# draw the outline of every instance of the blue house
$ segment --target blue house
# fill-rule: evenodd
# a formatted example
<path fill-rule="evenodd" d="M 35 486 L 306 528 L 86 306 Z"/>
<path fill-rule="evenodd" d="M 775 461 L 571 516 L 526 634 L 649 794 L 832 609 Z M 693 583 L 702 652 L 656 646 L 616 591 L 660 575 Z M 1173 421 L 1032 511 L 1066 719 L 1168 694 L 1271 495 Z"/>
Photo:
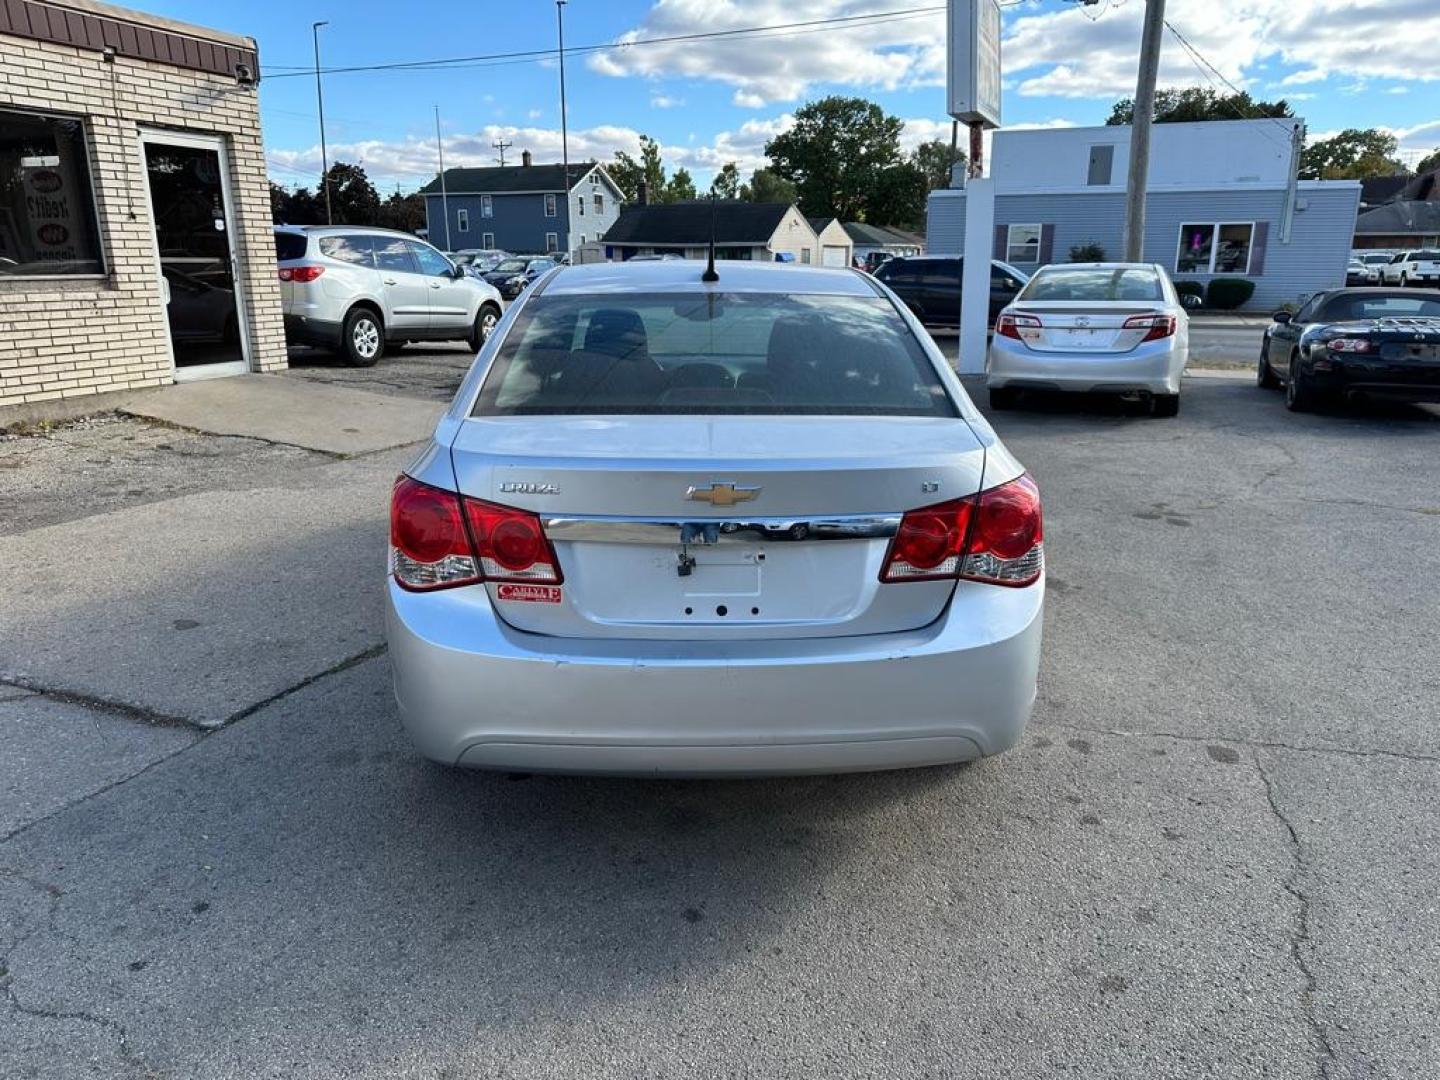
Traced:
<path fill-rule="evenodd" d="M 535 165 L 529 151 L 523 151 L 521 165 L 446 169 L 443 187 L 439 176 L 420 190 L 425 197 L 429 241 L 445 251 L 497 247 L 517 254 L 569 252 L 589 241 L 597 241 L 618 218 L 624 195 L 602 166 L 595 162 L 573 162 L 567 169 L 559 164 Z"/>

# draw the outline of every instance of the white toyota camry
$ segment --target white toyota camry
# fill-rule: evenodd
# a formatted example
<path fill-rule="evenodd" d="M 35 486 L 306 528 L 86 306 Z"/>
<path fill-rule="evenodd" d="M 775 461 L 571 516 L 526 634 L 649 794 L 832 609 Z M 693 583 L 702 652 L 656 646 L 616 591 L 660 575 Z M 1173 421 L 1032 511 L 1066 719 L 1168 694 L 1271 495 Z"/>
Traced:
<path fill-rule="evenodd" d="M 880 769 L 966 760 L 1003 751 L 1019 740 L 1034 699 L 1043 607 L 1042 515 L 1037 487 L 974 407 L 930 337 L 883 285 L 856 271 L 722 262 L 713 281 L 696 261 L 566 267 L 542 277 L 510 310 L 483 348 L 431 442 L 394 485 L 386 624 L 402 719 L 422 753 L 446 764 L 528 771 L 687 775 L 794 773 Z"/>

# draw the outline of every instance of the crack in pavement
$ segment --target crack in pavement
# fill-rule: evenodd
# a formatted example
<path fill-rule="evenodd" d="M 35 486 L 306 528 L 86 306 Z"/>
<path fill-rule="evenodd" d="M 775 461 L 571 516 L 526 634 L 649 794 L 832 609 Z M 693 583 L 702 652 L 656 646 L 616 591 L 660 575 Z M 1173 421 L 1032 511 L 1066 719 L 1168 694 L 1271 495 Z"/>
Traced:
<path fill-rule="evenodd" d="M 1080 732 L 1130 738 L 1168 739 L 1201 744 L 1232 744 L 1252 750 L 1278 750 L 1359 758 L 1388 758 L 1426 764 L 1440 764 L 1440 755 L 1393 750 L 1332 746 L 1302 745 L 1273 740 L 1248 739 L 1236 736 L 1216 735 L 1193 735 L 1162 731 L 1151 732 L 1098 727 L 1055 721 L 1046 725 Z"/>
<path fill-rule="evenodd" d="M 135 1059 L 130 1048 L 127 1029 L 119 1021 L 82 1010 L 67 1011 L 28 1004 L 20 999 L 15 990 L 11 959 L 20 947 L 42 930 L 38 925 L 16 939 L 0 957 L 0 987 L 4 993 L 5 1001 L 14 1012 L 24 1016 L 40 1019 L 83 1022 L 110 1032 L 116 1037 L 118 1056 L 127 1069 L 139 1068 L 141 1063 Z M 43 928 L 52 933 L 56 932 L 55 921 L 65 892 L 57 885 L 31 877 L 9 867 L 0 867 L 0 875 L 20 882 L 45 895 L 48 906 Z"/>
<path fill-rule="evenodd" d="M 199 733 L 196 739 L 148 763 L 131 774 L 119 778 L 38 818 L 26 822 L 0 837 L 1 846 L 49 820 L 131 781 L 205 741 L 205 737 L 219 732 L 273 704 L 321 680 L 340 673 L 385 653 L 388 644 L 381 642 L 344 659 L 228 716 L 215 725 L 202 725 L 186 718 L 170 717 L 129 705 L 70 691 L 0 680 L 0 685 L 24 686 L 35 695 L 58 701 L 106 711 L 129 718 L 152 722 L 151 717 L 164 717 L 163 722 L 187 727 Z"/>
<path fill-rule="evenodd" d="M 1310 925 L 1311 901 L 1299 883 L 1309 869 L 1297 830 L 1279 805 L 1271 778 L 1262 765 L 1257 751 L 1253 756 L 1254 766 L 1263 784 L 1268 806 L 1275 817 L 1285 828 L 1294 869 L 1282 887 L 1297 901 L 1294 929 L 1290 937 L 1290 953 L 1293 963 L 1304 979 L 1304 988 L 1300 996 L 1300 1006 L 1318 1053 L 1317 1076 L 1322 1080 L 1329 1078 L 1331 1065 L 1337 1061 L 1337 1054 L 1328 1034 L 1316 1012 L 1315 999 L 1319 982 L 1307 959 L 1306 949 L 1313 946 Z"/>

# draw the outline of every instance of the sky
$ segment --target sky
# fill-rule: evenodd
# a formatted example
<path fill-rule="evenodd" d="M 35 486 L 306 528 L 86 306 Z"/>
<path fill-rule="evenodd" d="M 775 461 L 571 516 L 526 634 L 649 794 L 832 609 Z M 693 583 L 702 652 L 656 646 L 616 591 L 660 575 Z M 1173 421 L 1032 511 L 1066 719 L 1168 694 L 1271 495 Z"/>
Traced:
<path fill-rule="evenodd" d="M 686 166 L 703 188 L 718 167 L 732 160 L 746 173 L 764 163 L 764 142 L 790 125 L 796 107 L 829 93 L 864 96 L 905 121 L 905 145 L 948 135 L 943 0 L 569 0 L 564 10 L 570 157 L 609 159 L 617 149 L 635 153 L 642 132 L 660 141 L 668 169 Z M 319 19 L 323 69 L 455 59 L 461 62 L 425 69 L 331 71 L 323 76 L 329 158 L 361 163 L 383 192 L 414 189 L 436 175 L 436 106 L 447 166 L 495 164 L 494 141 L 508 141 L 507 163 L 528 147 L 538 162 L 560 161 L 559 70 L 552 54 L 505 59 L 465 59 L 555 49 L 556 5 L 548 0 L 487 0 L 413 7 L 390 0 L 259 0 L 222 6 L 213 0 L 130 0 L 156 13 L 256 37 L 263 76 L 259 92 L 271 178 L 288 185 L 313 185 L 321 169 L 310 24 Z M 1440 75 L 1433 44 L 1440 39 L 1440 0 L 1169 0 L 1168 21 L 1194 52 L 1168 30 L 1162 48 L 1161 85 L 1235 85 L 1263 99 L 1287 98 L 1315 140 L 1349 127 L 1381 127 L 1396 134 L 1407 162 L 1440 145 Z M 1143 0 L 1003 0 L 1003 119 L 1006 127 L 1102 124 L 1115 100 L 1133 95 Z M 615 43 L 788 24 L 788 29 L 595 50 Z M 796 27 L 792 24 L 839 18 L 848 22 Z"/>

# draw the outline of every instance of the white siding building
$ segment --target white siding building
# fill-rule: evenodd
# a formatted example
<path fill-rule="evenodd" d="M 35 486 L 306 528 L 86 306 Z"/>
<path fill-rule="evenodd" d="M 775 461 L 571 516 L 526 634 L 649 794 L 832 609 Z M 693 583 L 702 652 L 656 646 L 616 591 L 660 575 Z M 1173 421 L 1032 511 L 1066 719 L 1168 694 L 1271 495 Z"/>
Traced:
<path fill-rule="evenodd" d="M 1153 131 L 1143 257 L 1165 266 L 1175 279 L 1205 282 L 1219 276 L 1247 278 L 1257 285 L 1249 308 L 1269 309 L 1343 283 L 1361 189 L 1357 181 L 1291 181 L 1297 119 L 1157 124 Z M 1028 271 L 1050 262 L 1069 261 L 1072 248 L 1098 244 L 1107 259 L 1121 259 L 1130 129 L 1124 125 L 1086 128 L 997 131 L 993 141 L 991 174 L 997 191 L 993 255 Z M 931 192 L 927 220 L 927 246 L 930 253 L 959 253 L 963 247 L 965 194 L 963 188 Z"/>

